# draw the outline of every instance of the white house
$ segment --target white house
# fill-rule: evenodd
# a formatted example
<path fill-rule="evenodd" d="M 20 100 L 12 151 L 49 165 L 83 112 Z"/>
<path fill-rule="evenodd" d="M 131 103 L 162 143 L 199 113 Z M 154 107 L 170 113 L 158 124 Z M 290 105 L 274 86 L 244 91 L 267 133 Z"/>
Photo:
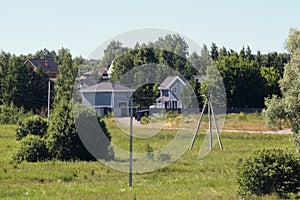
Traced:
<path fill-rule="evenodd" d="M 164 109 L 171 108 L 182 108 L 182 105 L 181 96 L 180 96 L 183 86 L 187 85 L 186 84 L 186 79 L 182 77 L 178 76 L 169 76 L 159 85 L 158 89 L 160 90 L 160 97 L 156 99 L 156 105 L 154 105 L 154 107 L 161 108 L 166 108 Z"/>

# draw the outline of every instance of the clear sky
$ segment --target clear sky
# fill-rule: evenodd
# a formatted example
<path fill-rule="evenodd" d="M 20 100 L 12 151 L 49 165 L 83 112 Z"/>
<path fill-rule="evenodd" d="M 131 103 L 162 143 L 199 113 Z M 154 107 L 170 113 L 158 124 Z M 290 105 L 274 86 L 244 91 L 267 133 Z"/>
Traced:
<path fill-rule="evenodd" d="M 210 46 L 213 41 L 219 46 L 224 46 L 228 49 L 240 50 L 243 45 L 249 45 L 253 51 L 259 50 L 266 53 L 272 51 L 284 52 L 283 44 L 287 37 L 290 28 L 300 28 L 300 0 L 250 0 L 246 1 L 238 0 L 217 0 L 198 1 L 187 0 L 183 1 L 175 0 L 153 0 L 149 1 L 135 0 L 120 1 L 112 0 L 49 0 L 0 0 L 0 17 L 1 21 L 0 38 L 0 49 L 16 54 L 22 54 L 33 53 L 41 49 L 57 50 L 62 47 L 69 48 L 73 55 L 87 57 L 97 46 L 116 35 L 128 31 L 141 28 L 159 28 L 172 30 L 187 36 L 200 45 L 204 43 Z"/>

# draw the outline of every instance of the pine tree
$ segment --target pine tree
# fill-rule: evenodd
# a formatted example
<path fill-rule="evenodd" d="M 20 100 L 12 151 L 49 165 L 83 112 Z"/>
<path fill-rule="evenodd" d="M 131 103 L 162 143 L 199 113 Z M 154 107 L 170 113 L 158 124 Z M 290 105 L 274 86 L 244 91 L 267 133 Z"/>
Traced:
<path fill-rule="evenodd" d="M 80 145 L 80 139 L 76 131 L 74 120 L 72 114 L 72 99 L 73 85 L 75 78 L 77 69 L 73 66 L 72 61 L 71 54 L 66 53 L 63 60 L 62 64 L 59 68 L 60 73 L 55 82 L 55 92 L 56 92 L 54 104 L 54 111 L 51 115 L 51 120 L 48 131 L 47 146 L 49 150 L 51 157 L 62 160 L 66 160 L 77 159 L 76 155 L 77 149 Z"/>

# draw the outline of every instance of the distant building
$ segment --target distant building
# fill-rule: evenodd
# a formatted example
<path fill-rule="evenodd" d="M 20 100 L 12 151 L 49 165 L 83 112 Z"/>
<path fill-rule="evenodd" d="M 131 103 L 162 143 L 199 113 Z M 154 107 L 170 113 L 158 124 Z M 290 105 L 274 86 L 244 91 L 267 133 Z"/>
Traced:
<path fill-rule="evenodd" d="M 129 116 L 129 102 L 131 97 L 134 90 L 131 89 L 125 86 L 107 81 L 103 81 L 91 86 L 80 89 L 80 91 L 82 98 L 82 103 L 86 106 L 94 108 L 96 112 L 101 115 L 105 115 L 109 112 L 113 113 L 115 117 L 124 117 Z"/>
<path fill-rule="evenodd" d="M 40 67 L 44 73 L 48 73 L 51 79 L 55 79 L 58 75 L 59 74 L 58 65 L 53 59 L 27 59 L 24 64 L 25 66 L 32 67 L 36 70 Z"/>
<path fill-rule="evenodd" d="M 99 83 L 99 79 L 87 79 L 89 78 L 82 79 L 78 78 L 77 80 L 76 78 L 77 88 L 80 89 L 84 89 L 88 87 L 92 86 Z"/>
<path fill-rule="evenodd" d="M 93 69 L 88 71 L 84 73 L 83 72 L 83 77 L 87 78 L 91 77 L 92 74 L 97 73 L 97 75 L 102 75 L 107 74 L 107 69 L 105 68 L 96 68 L 98 69 L 93 68 Z"/>
<path fill-rule="evenodd" d="M 173 109 L 182 108 L 182 103 L 180 93 L 181 95 L 182 88 L 187 84 L 185 83 L 186 79 L 185 78 L 178 76 L 169 76 L 159 85 L 158 90 L 160 90 L 160 97 L 156 99 L 156 105 L 152 106 L 152 107 L 169 109 Z"/>

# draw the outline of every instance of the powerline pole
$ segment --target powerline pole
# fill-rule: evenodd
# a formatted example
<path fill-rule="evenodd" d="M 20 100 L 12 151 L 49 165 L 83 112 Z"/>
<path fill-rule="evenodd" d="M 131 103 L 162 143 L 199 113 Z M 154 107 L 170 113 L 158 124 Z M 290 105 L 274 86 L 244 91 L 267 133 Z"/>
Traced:
<path fill-rule="evenodd" d="M 51 86 L 51 82 L 49 79 L 48 84 L 48 102 L 47 113 L 48 121 L 47 123 L 49 126 L 50 122 L 50 94 Z"/>
<path fill-rule="evenodd" d="M 196 137 L 199 130 L 200 125 L 205 111 L 206 105 L 208 108 L 208 113 L 209 127 L 209 131 L 210 137 L 209 135 L 210 141 L 210 149 L 211 151 L 213 146 L 212 137 L 212 121 L 214 121 L 215 128 L 216 130 L 217 138 L 219 142 L 220 150 L 223 150 L 223 146 L 221 140 L 219 131 L 218 126 L 213 108 L 211 101 L 211 94 L 205 94 L 206 99 L 204 105 L 198 122 L 197 127 L 194 134 L 190 147 L 191 150 L 193 148 Z"/>
<path fill-rule="evenodd" d="M 133 135 L 133 106 L 132 95 L 130 98 L 130 107 L 129 105 L 130 111 L 130 150 L 129 167 L 129 187 L 132 187 L 132 162 L 133 158 L 132 155 L 132 151 Z"/>

